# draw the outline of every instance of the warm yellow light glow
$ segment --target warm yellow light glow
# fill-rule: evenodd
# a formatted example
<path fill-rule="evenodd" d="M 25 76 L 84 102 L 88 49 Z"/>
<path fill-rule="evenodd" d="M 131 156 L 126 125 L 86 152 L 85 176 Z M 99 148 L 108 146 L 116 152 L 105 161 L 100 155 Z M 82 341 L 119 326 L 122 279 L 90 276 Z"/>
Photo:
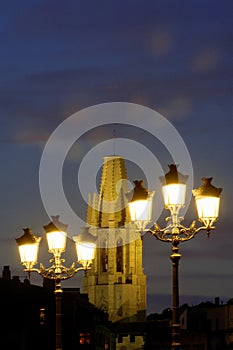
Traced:
<path fill-rule="evenodd" d="M 195 198 L 199 220 L 203 222 L 206 228 L 211 228 L 212 224 L 216 221 L 219 215 L 220 195 L 222 191 L 222 188 L 217 188 L 211 184 L 212 178 L 212 177 L 208 178 L 202 178 L 202 182 L 203 182 L 202 186 L 198 188 L 193 190 L 193 194 Z"/>
<path fill-rule="evenodd" d="M 88 268 L 91 264 L 93 260 L 95 255 L 95 251 L 96 245 L 94 242 L 80 241 L 80 237 L 78 236 L 74 236 L 73 239 L 75 241 L 76 247 L 77 256 L 77 260 L 79 264 L 83 265 L 84 268 Z"/>
<path fill-rule="evenodd" d="M 80 243 L 76 244 L 77 253 L 78 261 L 79 262 L 85 261 L 89 261 L 94 259 L 95 248 L 95 244 L 90 242 L 82 242 L 84 243 Z"/>
<path fill-rule="evenodd" d="M 38 251 L 39 247 L 39 243 L 35 243 L 33 244 L 29 244 L 19 245 L 19 250 L 21 262 L 23 265 L 34 266 L 37 262 Z"/>
<path fill-rule="evenodd" d="M 84 269 L 86 269 L 91 265 L 92 261 L 94 258 L 96 245 L 95 242 L 95 238 L 89 232 L 89 228 L 87 227 L 83 227 L 81 233 L 78 235 L 73 237 L 73 239 L 76 245 L 77 256 L 77 260 L 79 264 L 83 265 Z"/>
<path fill-rule="evenodd" d="M 147 196 L 145 200 L 142 196 L 142 199 L 140 199 L 140 196 L 137 196 L 135 200 L 133 200 L 128 203 L 129 205 L 129 209 L 132 222 L 133 222 L 137 225 L 138 229 L 142 232 L 145 228 L 147 224 L 151 221 L 152 213 L 152 207 L 153 201 L 154 191 L 150 191 L 152 192 L 147 192 Z"/>
<path fill-rule="evenodd" d="M 205 219 L 214 219 L 214 221 L 218 218 L 219 214 L 220 197 L 209 197 L 204 196 L 200 197 L 197 197 L 196 199 L 196 203 L 198 215 L 199 219 L 203 221 Z"/>
<path fill-rule="evenodd" d="M 168 207 L 176 205 L 179 206 L 184 206 L 185 202 L 186 190 L 186 185 L 184 184 L 168 184 L 170 185 L 166 185 L 162 186 L 164 200 L 165 208 L 170 208 Z"/>
<path fill-rule="evenodd" d="M 48 245 L 49 251 L 50 252 L 52 253 L 61 252 L 65 251 L 66 245 L 66 243 L 67 233 L 63 231 L 54 231 L 46 233 Z"/>
<path fill-rule="evenodd" d="M 150 221 L 151 217 L 151 212 L 152 210 L 151 205 L 151 201 L 145 200 L 138 200 L 129 203 L 129 207 L 131 218 L 131 219 L 133 222 L 138 221 Z"/>

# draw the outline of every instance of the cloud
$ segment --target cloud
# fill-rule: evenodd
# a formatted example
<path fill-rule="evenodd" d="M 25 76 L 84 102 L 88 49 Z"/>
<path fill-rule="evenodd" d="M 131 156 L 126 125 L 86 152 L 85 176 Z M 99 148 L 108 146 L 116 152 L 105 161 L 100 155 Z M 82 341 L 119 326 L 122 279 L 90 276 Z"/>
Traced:
<path fill-rule="evenodd" d="M 188 118 L 193 109 L 192 103 L 192 99 L 190 97 L 188 98 L 183 95 L 184 96 L 178 96 L 170 99 L 166 105 L 159 106 L 158 108 L 161 114 L 166 116 L 167 118 L 171 120 L 175 119 L 178 120 Z"/>
<path fill-rule="evenodd" d="M 217 51 L 206 48 L 207 49 L 205 49 L 197 54 L 193 59 L 192 65 L 194 70 L 201 73 L 207 72 L 216 68 L 219 62 L 219 55 Z"/>
<path fill-rule="evenodd" d="M 155 33 L 150 35 L 150 37 L 148 41 L 148 48 L 151 53 L 157 55 L 163 55 L 167 54 L 171 50 L 174 43 L 174 38 L 170 32 L 165 28 L 162 28 L 158 27 Z"/>
<path fill-rule="evenodd" d="M 133 7 L 120 1 L 114 4 L 102 4 L 85 2 L 80 5 L 76 2 L 65 4 L 61 1 L 47 1 L 33 4 L 29 1 L 25 1 L 19 6 L 16 1 L 14 10 L 7 12 L 9 24 L 4 29 L 6 39 L 3 44 L 5 55 L 3 61 L 0 88 L 0 100 L 2 117 L 14 119 L 16 123 L 27 123 L 26 119 L 37 118 L 43 123 L 50 121 L 55 124 L 68 115 L 70 111 L 76 112 L 80 108 L 98 103 L 118 100 L 139 103 L 155 108 L 170 119 L 176 120 L 190 117 L 196 106 L 216 100 L 224 102 L 226 95 L 230 96 L 232 87 L 229 81 L 229 74 L 232 70 L 231 61 L 225 64 L 227 50 L 223 55 L 221 48 L 227 39 L 229 46 L 229 35 L 225 33 L 225 24 L 219 27 L 217 35 L 213 37 L 212 30 L 216 28 L 215 22 L 209 14 L 209 7 L 207 3 L 200 14 L 197 6 L 193 7 L 169 4 L 169 9 L 164 2 L 150 2 L 145 6 L 139 1 L 135 2 Z M 197 16 L 201 16 L 199 26 L 195 21 Z M 221 19 L 225 9 L 221 9 Z M 212 6 L 211 11 L 217 10 Z M 208 26 L 206 21 L 208 12 Z M 224 20 L 228 18 L 224 13 Z"/>
<path fill-rule="evenodd" d="M 37 128 L 29 129 L 30 128 L 26 129 L 17 130 L 17 133 L 13 136 L 12 141 L 17 143 L 26 144 L 40 144 L 45 143 L 48 139 L 50 135 L 49 135 L 48 131 L 44 130 L 38 130 Z"/>

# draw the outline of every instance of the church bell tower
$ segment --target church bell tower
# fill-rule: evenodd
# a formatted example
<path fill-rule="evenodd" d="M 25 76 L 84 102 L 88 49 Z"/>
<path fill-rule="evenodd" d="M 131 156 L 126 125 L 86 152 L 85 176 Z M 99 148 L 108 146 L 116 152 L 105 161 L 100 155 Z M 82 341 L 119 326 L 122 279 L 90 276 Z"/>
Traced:
<path fill-rule="evenodd" d="M 104 156 L 99 194 L 95 193 L 89 196 L 89 200 L 87 214 L 87 224 L 90 228 L 90 232 L 96 237 L 97 253 L 92 267 L 84 277 L 83 292 L 88 294 L 89 301 L 99 308 L 109 313 L 109 320 L 113 322 L 125 322 L 129 323 L 142 322 L 145 320 L 146 312 L 146 277 L 143 271 L 142 262 L 142 240 L 140 234 L 130 222 L 130 217 L 127 205 L 127 200 L 125 194 L 129 192 L 125 162 L 124 158 L 119 156 Z M 118 340 L 117 349 L 143 349 L 143 337 L 139 335 L 133 336 L 129 334 Z"/>

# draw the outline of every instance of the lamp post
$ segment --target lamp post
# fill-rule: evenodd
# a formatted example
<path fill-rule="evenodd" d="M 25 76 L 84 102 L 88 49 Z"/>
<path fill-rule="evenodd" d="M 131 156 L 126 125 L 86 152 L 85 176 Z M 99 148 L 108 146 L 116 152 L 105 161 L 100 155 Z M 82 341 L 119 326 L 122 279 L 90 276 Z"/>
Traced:
<path fill-rule="evenodd" d="M 62 254 L 65 250 L 66 246 L 67 234 L 66 232 L 67 226 L 59 222 L 59 216 L 54 216 L 49 224 L 44 227 L 46 234 L 48 246 L 48 252 L 53 254 L 53 258 L 49 261 L 53 264 L 46 269 L 43 264 L 40 264 L 40 268 L 33 267 L 37 264 L 37 260 L 39 245 L 41 238 L 33 235 L 30 228 L 23 229 L 24 233 L 20 238 L 16 239 L 18 245 L 21 263 L 25 267 L 24 271 L 28 272 L 30 277 L 30 272 L 36 272 L 44 278 L 54 280 L 55 286 L 54 292 L 56 304 L 56 350 L 62 350 L 61 312 L 61 298 L 62 294 L 61 281 L 71 278 L 79 271 L 89 269 L 94 257 L 95 249 L 94 237 L 89 233 L 87 227 L 83 227 L 81 234 L 73 237 L 76 246 L 77 258 L 77 262 L 83 267 L 75 267 L 75 262 L 69 267 L 64 266 L 65 259 L 60 258 Z"/>
<path fill-rule="evenodd" d="M 172 350 L 179 350 L 181 345 L 180 340 L 179 305 L 179 287 L 178 268 L 181 255 L 179 252 L 179 243 L 190 240 L 201 230 L 206 230 L 208 237 L 211 230 L 215 228 L 213 224 L 218 219 L 221 188 L 214 187 L 211 183 L 212 178 L 202 178 L 203 183 L 201 187 L 192 191 L 196 201 L 197 212 L 199 219 L 204 225 L 197 227 L 194 220 L 188 228 L 180 224 L 183 218 L 179 216 L 180 209 L 184 207 L 185 201 L 187 175 L 183 175 L 177 171 L 177 166 L 174 164 L 169 165 L 170 171 L 163 177 L 159 177 L 162 183 L 162 187 L 164 202 L 164 207 L 170 211 L 171 216 L 165 219 L 168 223 L 165 228 L 160 228 L 158 224 L 154 223 L 153 228 L 145 229 L 147 224 L 151 221 L 153 191 L 152 193 L 143 187 L 143 181 L 134 181 L 135 187 L 130 194 L 132 198 L 129 204 L 131 219 L 142 233 L 145 230 L 149 232 L 157 239 L 164 242 L 170 242 L 172 246 L 170 258 L 172 262 Z"/>

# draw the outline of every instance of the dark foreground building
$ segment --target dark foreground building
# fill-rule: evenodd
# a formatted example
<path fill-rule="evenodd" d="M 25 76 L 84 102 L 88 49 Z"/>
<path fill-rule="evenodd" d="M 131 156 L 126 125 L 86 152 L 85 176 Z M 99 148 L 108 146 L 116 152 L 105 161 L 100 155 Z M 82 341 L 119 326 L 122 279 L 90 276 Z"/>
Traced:
<path fill-rule="evenodd" d="M 215 298 L 215 302 L 203 302 L 198 305 L 194 306 L 183 305 L 180 309 L 181 341 L 181 350 L 233 350 L 233 300 L 229 300 L 227 304 L 219 303 L 219 298 Z M 145 344 L 145 350 L 170 350 L 171 346 L 171 324 L 172 314 L 171 309 L 166 309 L 160 314 L 153 314 L 147 317 L 146 339 Z"/>
<path fill-rule="evenodd" d="M 171 309 L 167 308 L 160 314 L 153 314 L 147 317 L 147 322 L 109 322 L 107 313 L 99 309 L 89 302 L 86 294 L 81 294 L 78 288 L 64 288 L 62 298 L 62 332 L 63 350 L 116 350 L 116 339 L 120 350 L 128 350 L 138 336 L 145 335 L 144 350 L 171 350 Z M 32 285 L 28 279 L 20 280 L 18 276 L 11 277 L 9 266 L 5 266 L 0 279 L 0 308 L 1 312 L 0 349 L 35 350 L 48 350 L 55 349 L 55 306 L 54 287 L 50 280 L 45 280 L 43 286 Z M 229 300 L 226 304 L 220 303 L 217 297 L 214 303 L 206 302 L 193 306 L 183 305 L 180 309 L 181 339 L 181 350 L 233 350 L 233 300 Z"/>
<path fill-rule="evenodd" d="M 0 349 L 35 350 L 48 350 L 55 349 L 55 300 L 53 290 L 53 285 L 50 280 L 45 281 L 43 287 L 29 284 L 31 282 L 27 279 L 21 282 L 18 276 L 11 277 L 9 266 L 4 266 L 2 277 L 0 280 L 0 304 L 2 323 L 0 337 Z M 63 290 L 62 303 L 62 334 L 63 350 L 75 350 L 80 349 L 87 350 L 115 350 L 115 337 L 108 319 L 108 315 L 88 302 L 87 295 L 80 294 L 79 288 L 67 288 Z"/>

